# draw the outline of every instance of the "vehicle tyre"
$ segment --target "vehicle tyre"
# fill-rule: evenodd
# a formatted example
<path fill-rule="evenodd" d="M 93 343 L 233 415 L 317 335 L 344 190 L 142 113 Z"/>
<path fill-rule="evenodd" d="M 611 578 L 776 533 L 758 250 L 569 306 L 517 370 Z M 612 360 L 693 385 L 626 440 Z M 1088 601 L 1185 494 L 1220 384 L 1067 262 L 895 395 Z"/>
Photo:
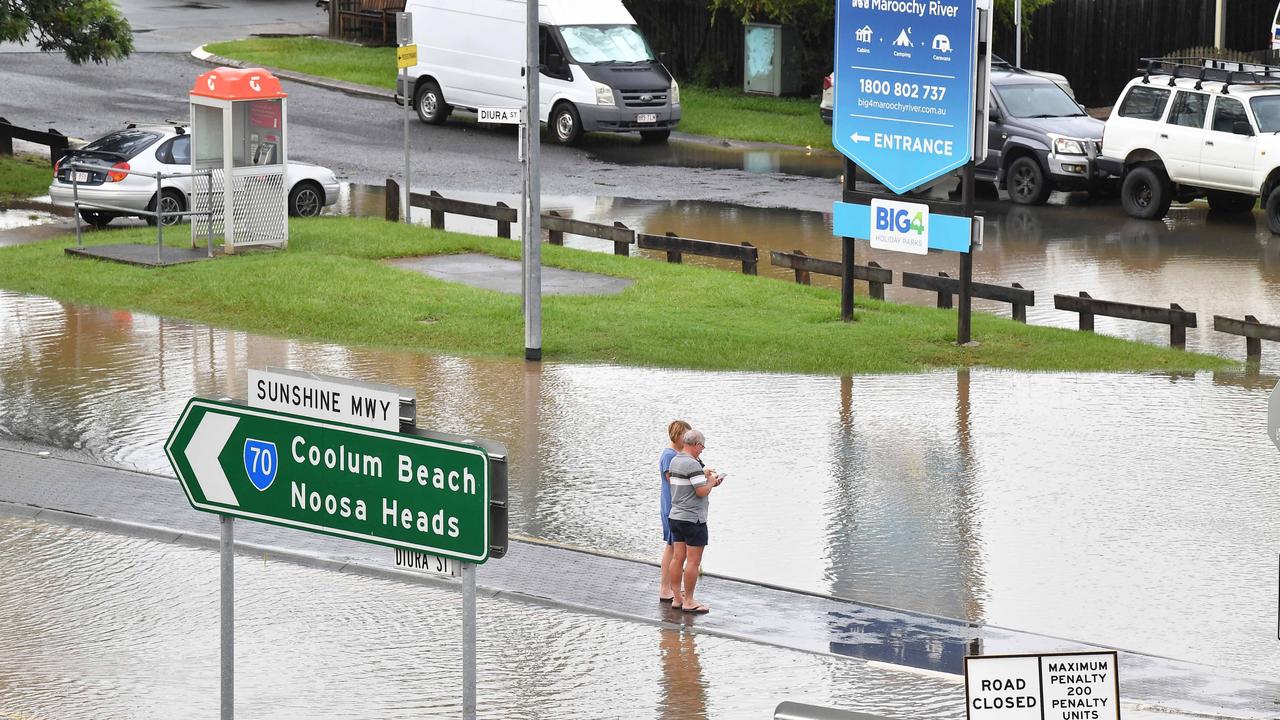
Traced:
<path fill-rule="evenodd" d="M 1210 210 L 1216 213 L 1240 213 L 1252 211 L 1256 200 L 1254 196 L 1245 194 L 1221 191 L 1210 191 L 1206 194 Z"/>
<path fill-rule="evenodd" d="M 1265 211 L 1268 227 L 1272 233 L 1280 235 L 1280 187 L 1276 187 L 1270 192 L 1266 200 L 1265 207 Z"/>
<path fill-rule="evenodd" d="M 414 97 L 414 105 L 416 113 L 422 122 L 430 124 L 443 124 L 451 113 L 452 107 L 445 103 L 442 92 L 438 84 L 433 79 L 427 79 L 418 85 Z"/>
<path fill-rule="evenodd" d="M 319 216 L 325 204 L 325 193 L 322 187 L 316 183 L 308 181 L 303 181 L 296 184 L 290 192 L 289 197 L 288 211 L 291 216 L 300 217 L 314 217 Z"/>
<path fill-rule="evenodd" d="M 117 216 L 112 213 L 90 210 L 79 210 L 79 216 L 83 221 L 95 227 L 102 228 L 107 227 Z"/>
<path fill-rule="evenodd" d="M 1126 213 L 1132 217 L 1143 219 L 1160 219 L 1164 217 L 1172 203 L 1173 189 L 1169 180 L 1162 170 L 1145 165 L 1134 168 L 1127 172 L 1122 183 L 1122 203 Z"/>
<path fill-rule="evenodd" d="M 165 188 L 161 194 L 161 209 L 166 215 L 164 219 L 164 227 L 170 227 L 180 224 L 184 218 L 180 216 L 172 216 L 167 214 L 186 211 L 186 202 L 182 192 L 172 188 Z M 156 225 L 156 217 L 144 217 L 145 222 L 152 227 Z M 154 197 L 148 207 L 149 211 L 155 211 L 155 200 Z"/>
<path fill-rule="evenodd" d="M 1014 203 L 1024 205 L 1040 205 L 1045 203 L 1050 193 L 1051 189 L 1043 171 L 1039 164 L 1033 157 L 1021 156 L 1014 161 L 1007 172 L 1007 186 L 1010 197 Z"/>
<path fill-rule="evenodd" d="M 640 135 L 643 142 L 660 143 L 664 143 L 668 141 L 671 133 L 670 129 L 640 131 Z"/>
<path fill-rule="evenodd" d="M 551 135 L 557 143 L 570 146 L 578 144 L 581 140 L 583 133 L 580 116 L 574 105 L 567 101 L 556 106 L 551 115 L 550 124 Z"/>

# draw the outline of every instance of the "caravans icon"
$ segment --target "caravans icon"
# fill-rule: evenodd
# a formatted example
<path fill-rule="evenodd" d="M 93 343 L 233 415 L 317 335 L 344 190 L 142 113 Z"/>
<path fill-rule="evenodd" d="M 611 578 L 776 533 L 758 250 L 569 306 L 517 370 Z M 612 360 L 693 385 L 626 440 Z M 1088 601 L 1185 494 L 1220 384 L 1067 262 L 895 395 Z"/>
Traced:
<path fill-rule="evenodd" d="M 952 52 L 949 38 L 945 35 L 940 34 L 935 36 L 932 42 L 932 49 L 939 52 L 948 53 Z"/>
<path fill-rule="evenodd" d="M 913 44 L 909 36 L 909 28 L 902 30 L 892 44 L 895 46 L 909 48 L 913 47 Z"/>
<path fill-rule="evenodd" d="M 864 26 L 856 31 L 855 34 L 857 42 L 864 43 L 872 43 L 873 33 L 869 26 L 864 25 Z"/>

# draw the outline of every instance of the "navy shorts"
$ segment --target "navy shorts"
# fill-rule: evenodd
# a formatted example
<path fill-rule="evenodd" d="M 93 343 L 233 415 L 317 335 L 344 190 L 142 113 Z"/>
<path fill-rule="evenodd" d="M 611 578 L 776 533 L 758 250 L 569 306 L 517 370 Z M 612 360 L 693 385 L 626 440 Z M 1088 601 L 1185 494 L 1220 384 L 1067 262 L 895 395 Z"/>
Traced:
<path fill-rule="evenodd" d="M 703 523 L 671 519 L 669 521 L 671 532 L 675 542 L 694 547 L 703 547 L 708 545 L 709 534 L 707 524 Z"/>

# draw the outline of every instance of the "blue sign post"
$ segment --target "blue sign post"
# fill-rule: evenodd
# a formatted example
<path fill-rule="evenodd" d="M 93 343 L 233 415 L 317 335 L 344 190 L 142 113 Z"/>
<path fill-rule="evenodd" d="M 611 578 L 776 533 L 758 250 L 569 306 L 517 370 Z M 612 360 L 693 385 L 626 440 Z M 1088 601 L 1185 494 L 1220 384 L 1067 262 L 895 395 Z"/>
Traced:
<path fill-rule="evenodd" d="M 834 87 L 833 143 L 840 152 L 899 195 L 967 164 L 973 155 L 976 58 L 974 45 L 977 10 L 973 0 L 838 0 L 836 16 L 836 53 Z"/>
<path fill-rule="evenodd" d="M 931 249 L 961 252 L 961 282 L 957 342 L 966 345 L 970 340 L 971 251 L 974 236 L 973 193 L 975 133 L 978 129 L 975 102 L 985 88 L 979 88 L 979 64 L 988 62 L 989 4 L 984 0 L 836 0 L 836 49 L 834 78 L 833 145 L 847 158 L 842 201 L 835 204 L 832 231 L 843 239 L 842 320 L 853 320 L 853 238 L 869 239 L 873 248 L 924 254 Z M 900 196 L 963 167 L 961 203 Z M 858 192 L 856 183 L 859 167 L 893 193 Z M 979 17 L 985 32 L 979 34 Z"/>

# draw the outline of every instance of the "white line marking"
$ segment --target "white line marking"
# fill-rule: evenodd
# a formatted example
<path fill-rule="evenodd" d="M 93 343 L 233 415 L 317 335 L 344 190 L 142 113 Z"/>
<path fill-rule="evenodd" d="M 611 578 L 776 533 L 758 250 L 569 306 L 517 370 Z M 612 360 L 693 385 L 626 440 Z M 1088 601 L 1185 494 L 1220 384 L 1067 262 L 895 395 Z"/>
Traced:
<path fill-rule="evenodd" d="M 868 119 L 904 123 L 941 127 L 951 129 L 955 128 L 955 125 L 901 119 L 889 118 L 858 114 L 850 114 L 851 117 L 855 117 Z"/>
<path fill-rule="evenodd" d="M 905 71 L 859 66 L 850 66 L 851 69 L 898 74 L 947 79 L 956 79 L 956 76 Z"/>

